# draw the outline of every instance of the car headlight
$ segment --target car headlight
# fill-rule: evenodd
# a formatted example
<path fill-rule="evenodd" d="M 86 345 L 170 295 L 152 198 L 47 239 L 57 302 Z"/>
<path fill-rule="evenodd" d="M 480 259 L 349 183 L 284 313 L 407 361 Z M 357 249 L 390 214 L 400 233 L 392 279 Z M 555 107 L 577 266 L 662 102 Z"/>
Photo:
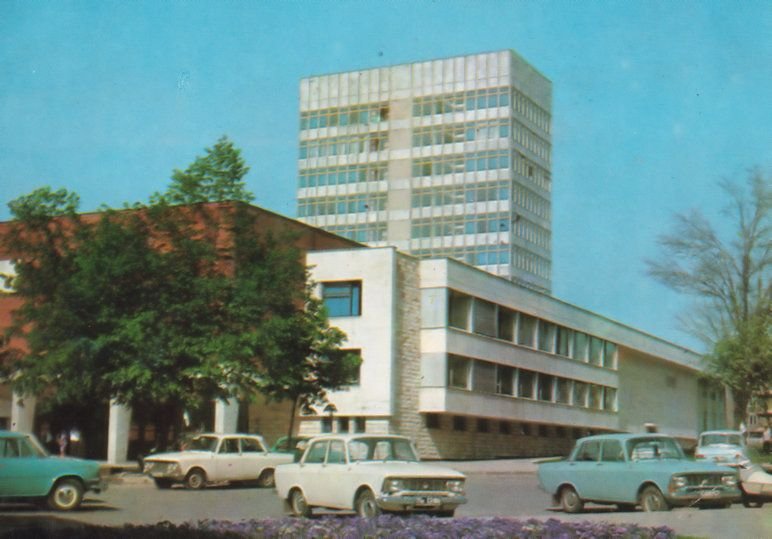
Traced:
<path fill-rule="evenodd" d="M 464 480 L 448 480 L 446 483 L 446 487 L 449 491 L 457 493 L 464 493 Z"/>
<path fill-rule="evenodd" d="M 672 486 L 677 489 L 686 487 L 688 484 L 687 478 L 682 476 L 676 476 L 672 477 L 671 482 Z"/>
<path fill-rule="evenodd" d="M 722 483 L 727 486 L 731 487 L 735 487 L 737 485 L 738 481 L 737 476 L 733 475 L 724 475 L 721 479 Z"/>
<path fill-rule="evenodd" d="M 383 489 L 386 492 L 392 493 L 404 490 L 404 482 L 400 479 L 385 479 Z"/>

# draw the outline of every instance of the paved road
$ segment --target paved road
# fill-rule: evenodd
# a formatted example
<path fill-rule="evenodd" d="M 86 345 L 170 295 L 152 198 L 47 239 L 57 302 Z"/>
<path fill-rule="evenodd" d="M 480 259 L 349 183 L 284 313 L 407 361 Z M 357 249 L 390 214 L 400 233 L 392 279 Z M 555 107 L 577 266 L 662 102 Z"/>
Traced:
<path fill-rule="evenodd" d="M 760 509 L 747 509 L 739 505 L 720 510 L 678 509 L 666 513 L 619 512 L 606 508 L 596 507 L 581 515 L 568 515 L 550 508 L 550 497 L 538 489 L 535 475 L 526 467 L 511 466 L 502 470 L 490 469 L 484 465 L 450 463 L 468 474 L 467 487 L 470 503 L 458 509 L 457 516 L 481 517 L 496 516 L 550 518 L 635 523 L 645 526 L 670 526 L 682 535 L 713 538 L 772 538 L 772 504 Z M 106 525 L 153 523 L 166 520 L 177 523 L 202 519 L 237 520 L 283 516 L 282 506 L 272 489 L 233 487 L 212 488 L 202 491 L 188 491 L 183 489 L 159 490 L 146 481 L 133 479 L 112 486 L 106 493 L 88 496 L 81 510 L 68 514 L 58 514 L 22 505 L 0 505 L 0 531 L 22 526 L 29 522 L 54 526 L 69 521 Z"/>

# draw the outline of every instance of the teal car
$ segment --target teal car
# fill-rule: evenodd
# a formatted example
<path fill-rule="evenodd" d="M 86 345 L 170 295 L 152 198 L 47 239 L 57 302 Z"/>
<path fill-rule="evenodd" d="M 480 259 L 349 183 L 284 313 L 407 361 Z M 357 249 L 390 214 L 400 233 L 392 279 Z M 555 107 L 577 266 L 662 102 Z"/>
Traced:
<path fill-rule="evenodd" d="M 33 435 L 23 433 L 0 430 L 0 501 L 46 502 L 49 507 L 55 510 L 67 511 L 75 509 L 81 504 L 85 491 L 103 492 L 107 487 L 106 477 L 101 474 L 99 462 L 80 459 L 53 457 L 47 452 Z"/>
<path fill-rule="evenodd" d="M 674 506 L 698 505 L 703 506 L 728 506 L 741 499 L 737 470 L 706 462 L 695 462 L 686 458 L 679 443 L 671 437 L 657 434 L 608 434 L 578 439 L 569 457 L 565 460 L 545 462 L 539 465 L 538 476 L 540 487 L 551 495 L 555 504 L 559 503 L 564 511 L 571 513 L 582 512 L 585 502 L 616 505 L 621 509 L 632 510 L 638 505 L 645 511 L 665 511 Z"/>

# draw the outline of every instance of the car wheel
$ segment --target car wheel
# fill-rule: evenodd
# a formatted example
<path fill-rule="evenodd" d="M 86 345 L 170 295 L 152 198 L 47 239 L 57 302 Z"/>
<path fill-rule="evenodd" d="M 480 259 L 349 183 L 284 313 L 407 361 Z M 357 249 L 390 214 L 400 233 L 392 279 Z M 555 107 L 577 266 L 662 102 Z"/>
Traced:
<path fill-rule="evenodd" d="M 640 503 L 642 510 L 646 512 L 663 511 L 670 511 L 670 506 L 660 491 L 656 486 L 646 486 L 640 494 Z"/>
<path fill-rule="evenodd" d="M 292 514 L 297 517 L 309 517 L 313 514 L 310 506 L 309 506 L 305 497 L 301 490 L 295 489 L 290 493 L 289 506 Z"/>
<path fill-rule="evenodd" d="M 206 475 L 203 470 L 197 468 L 189 472 L 185 479 L 185 484 L 186 488 L 196 490 L 201 489 L 205 486 L 206 482 Z"/>
<path fill-rule="evenodd" d="M 567 486 L 561 489 L 560 494 L 560 501 L 563 510 L 568 513 L 580 513 L 583 509 L 583 502 L 573 487 Z"/>
<path fill-rule="evenodd" d="M 168 489 L 172 487 L 172 481 L 168 479 L 160 478 L 154 478 L 154 481 L 157 488 L 162 489 Z"/>
<path fill-rule="evenodd" d="M 365 489 L 357 495 L 354 508 L 358 516 L 365 518 L 373 518 L 378 516 L 381 514 L 381 510 L 377 503 L 374 495 L 371 490 Z"/>
<path fill-rule="evenodd" d="M 52 509 L 62 511 L 69 511 L 78 507 L 83 499 L 84 489 L 81 482 L 75 479 L 62 479 L 55 484 L 48 497 L 48 506 Z"/>
<path fill-rule="evenodd" d="M 742 503 L 744 507 L 749 508 L 761 508 L 764 503 L 760 497 L 758 500 L 744 492 L 742 494 Z"/>
<path fill-rule="evenodd" d="M 263 488 L 274 487 L 275 485 L 274 470 L 267 469 L 263 471 L 257 481 L 257 485 Z"/>

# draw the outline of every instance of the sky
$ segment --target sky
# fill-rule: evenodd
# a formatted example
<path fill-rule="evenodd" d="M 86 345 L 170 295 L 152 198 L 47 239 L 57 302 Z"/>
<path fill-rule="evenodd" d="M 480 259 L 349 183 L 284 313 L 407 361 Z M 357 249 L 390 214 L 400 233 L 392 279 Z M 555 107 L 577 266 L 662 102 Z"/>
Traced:
<path fill-rule="evenodd" d="M 772 4 L 767 1 L 463 0 L 266 0 L 126 1 L 3 0 L 0 21 L 0 221 L 11 219 L 8 202 L 39 187 L 65 188 L 81 196 L 81 211 L 147 201 L 153 193 L 166 190 L 173 169 L 184 169 L 225 134 L 237 145 L 251 170 L 245 179 L 257 205 L 292 218 L 296 215 L 299 80 L 303 77 L 513 48 L 553 83 L 553 296 L 699 352 L 701 345 L 680 330 L 676 316 L 689 310 L 690 301 L 647 277 L 645 260 L 658 256 L 657 238 L 671 229 L 673 215 L 698 208 L 719 224 L 724 201 L 717 183 L 723 178 L 743 179 L 752 167 L 772 171 Z"/>

